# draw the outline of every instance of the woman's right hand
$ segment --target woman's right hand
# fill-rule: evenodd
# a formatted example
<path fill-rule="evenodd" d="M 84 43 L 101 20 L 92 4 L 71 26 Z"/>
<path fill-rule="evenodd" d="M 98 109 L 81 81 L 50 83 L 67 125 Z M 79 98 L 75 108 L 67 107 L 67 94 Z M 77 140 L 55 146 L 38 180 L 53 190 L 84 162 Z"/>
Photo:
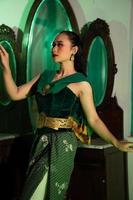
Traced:
<path fill-rule="evenodd" d="M 5 70 L 9 70 L 10 69 L 9 64 L 9 57 L 8 53 L 2 45 L 0 45 L 0 60 L 2 65 L 2 69 Z"/>
<path fill-rule="evenodd" d="M 2 45 L 0 45 L 0 59 L 2 66 L 4 74 L 3 74 L 5 85 L 6 90 L 9 96 L 12 100 L 19 100 L 27 98 L 27 97 L 29 93 L 31 88 L 39 78 L 40 76 L 40 74 L 36 75 L 32 80 L 22 85 L 18 86 L 16 84 L 12 76 L 12 75 L 9 64 L 9 57 L 8 53 Z"/>

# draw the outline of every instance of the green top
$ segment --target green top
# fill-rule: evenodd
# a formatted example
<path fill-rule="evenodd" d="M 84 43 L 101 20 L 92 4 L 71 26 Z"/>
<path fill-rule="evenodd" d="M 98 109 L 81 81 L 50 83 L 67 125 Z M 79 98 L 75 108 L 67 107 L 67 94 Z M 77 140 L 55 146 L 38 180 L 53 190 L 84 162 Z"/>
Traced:
<path fill-rule="evenodd" d="M 79 97 L 76 96 L 71 89 L 67 87 L 68 84 L 73 83 L 84 81 L 88 81 L 86 77 L 82 74 L 78 72 L 74 74 L 65 77 L 56 81 L 51 82 L 55 74 L 56 73 L 52 71 L 45 71 L 41 76 L 38 83 L 37 87 L 36 98 L 39 112 L 44 112 L 47 116 L 52 117 L 68 118 L 69 116 L 73 117 L 76 122 L 81 125 L 88 125 L 82 108 L 81 105 Z M 90 134 L 91 136 L 92 132 L 88 127 L 89 131 L 89 136 Z"/>
<path fill-rule="evenodd" d="M 57 93 L 69 84 L 72 83 L 80 82 L 83 81 L 87 81 L 88 83 L 87 77 L 81 73 L 77 72 L 73 74 L 60 79 L 55 81 L 51 82 L 54 77 L 56 72 L 54 71 L 44 71 L 44 72 L 41 76 L 39 82 L 37 90 L 38 92 L 42 93 L 44 90 L 45 88 L 47 91 L 47 86 L 50 86 L 50 88 L 49 88 L 47 93 L 53 93 L 53 94 Z"/>

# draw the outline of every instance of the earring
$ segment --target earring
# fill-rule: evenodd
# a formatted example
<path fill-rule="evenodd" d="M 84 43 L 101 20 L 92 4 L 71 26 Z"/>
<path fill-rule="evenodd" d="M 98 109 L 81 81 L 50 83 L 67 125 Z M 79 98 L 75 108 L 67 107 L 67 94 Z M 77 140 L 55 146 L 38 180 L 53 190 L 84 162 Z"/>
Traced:
<path fill-rule="evenodd" d="M 71 54 L 70 59 L 70 61 L 74 61 L 74 54 Z"/>

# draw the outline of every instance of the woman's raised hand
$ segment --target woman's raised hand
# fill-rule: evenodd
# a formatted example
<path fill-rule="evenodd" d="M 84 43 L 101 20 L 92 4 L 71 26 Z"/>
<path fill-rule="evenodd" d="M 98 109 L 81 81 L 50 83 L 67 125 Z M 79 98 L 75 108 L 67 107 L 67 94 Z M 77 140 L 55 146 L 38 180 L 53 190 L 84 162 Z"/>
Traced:
<path fill-rule="evenodd" d="M 8 70 L 9 68 L 9 57 L 8 53 L 2 45 L 0 45 L 0 59 L 2 66 L 3 71 L 4 70 Z"/>

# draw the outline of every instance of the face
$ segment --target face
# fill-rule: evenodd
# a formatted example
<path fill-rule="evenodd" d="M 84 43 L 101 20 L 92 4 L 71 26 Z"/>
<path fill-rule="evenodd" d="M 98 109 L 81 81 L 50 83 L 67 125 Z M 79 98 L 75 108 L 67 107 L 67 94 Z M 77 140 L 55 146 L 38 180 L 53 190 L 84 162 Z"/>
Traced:
<path fill-rule="evenodd" d="M 52 51 L 52 55 L 55 62 L 60 63 L 71 61 L 70 60 L 71 55 L 75 52 L 74 51 L 75 47 L 72 47 L 71 41 L 70 41 L 68 36 L 67 35 L 62 33 L 63 34 L 58 35 L 54 41 L 53 44 Z"/>

